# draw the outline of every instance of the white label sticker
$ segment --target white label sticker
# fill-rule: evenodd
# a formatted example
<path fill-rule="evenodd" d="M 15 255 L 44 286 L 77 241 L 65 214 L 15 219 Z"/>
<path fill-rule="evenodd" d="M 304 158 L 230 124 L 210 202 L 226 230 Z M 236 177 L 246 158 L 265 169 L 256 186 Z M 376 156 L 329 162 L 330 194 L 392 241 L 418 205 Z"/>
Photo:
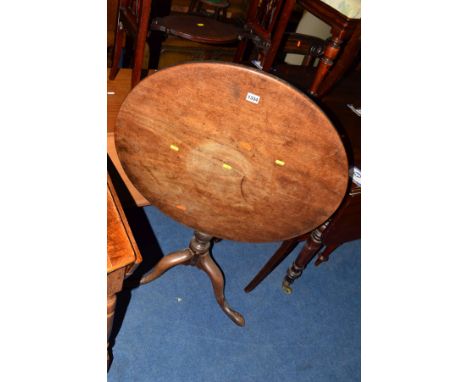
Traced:
<path fill-rule="evenodd" d="M 355 167 L 353 167 L 353 171 L 352 180 L 356 185 L 361 186 L 361 172 L 359 168 Z"/>
<path fill-rule="evenodd" d="M 256 95 L 252 93 L 248 92 L 246 97 L 245 99 L 250 102 L 256 104 L 258 104 L 260 100 L 260 96 Z"/>

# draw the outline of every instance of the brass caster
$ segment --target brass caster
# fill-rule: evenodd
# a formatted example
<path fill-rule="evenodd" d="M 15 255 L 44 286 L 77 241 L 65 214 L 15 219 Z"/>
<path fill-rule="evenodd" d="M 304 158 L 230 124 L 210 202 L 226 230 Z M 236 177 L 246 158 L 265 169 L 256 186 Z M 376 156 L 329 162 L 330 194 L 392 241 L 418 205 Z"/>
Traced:
<path fill-rule="evenodd" d="M 282 289 L 284 293 L 290 295 L 292 293 L 292 289 L 290 285 L 290 284 L 285 281 L 284 281 L 282 285 Z"/>

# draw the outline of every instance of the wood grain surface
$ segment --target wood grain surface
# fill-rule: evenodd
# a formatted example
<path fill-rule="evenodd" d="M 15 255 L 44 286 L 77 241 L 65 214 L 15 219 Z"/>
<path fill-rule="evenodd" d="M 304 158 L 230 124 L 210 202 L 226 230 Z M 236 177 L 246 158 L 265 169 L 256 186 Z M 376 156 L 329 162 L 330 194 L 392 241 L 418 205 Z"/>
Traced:
<path fill-rule="evenodd" d="M 204 62 L 184 64 L 161 70 L 139 83 L 124 101 L 117 118 L 115 134 L 117 151 L 124 169 L 130 179 L 147 200 L 176 220 L 196 230 L 221 238 L 252 242 L 261 242 L 288 239 L 312 230 L 327 219 L 336 209 L 344 196 L 348 181 L 348 162 L 343 145 L 337 132 L 319 107 L 302 93 L 275 77 L 240 65 Z M 257 103 L 246 100 L 249 93 L 259 97 Z"/>
<path fill-rule="evenodd" d="M 131 89 L 131 81 L 132 69 L 123 69 L 122 67 L 119 71 L 115 79 L 113 80 L 107 80 L 107 133 L 113 133 L 116 119 L 119 110 L 123 101 L 130 91 Z M 108 68 L 107 75 L 108 79 L 110 70 Z"/>
<path fill-rule="evenodd" d="M 124 100 L 130 91 L 131 89 L 131 83 L 132 69 L 127 69 L 121 68 L 114 80 L 107 80 L 107 151 L 114 165 L 125 183 L 135 202 L 140 207 L 146 206 L 150 204 L 136 189 L 130 181 L 124 171 L 121 165 L 116 152 L 114 140 L 114 127 L 118 112 Z M 109 79 L 109 69 L 107 73 Z"/>
<path fill-rule="evenodd" d="M 116 270 L 127 266 L 131 266 L 135 263 L 137 264 L 141 263 L 142 258 L 128 223 L 116 192 L 108 175 L 107 186 L 107 272 L 108 274 Z"/>

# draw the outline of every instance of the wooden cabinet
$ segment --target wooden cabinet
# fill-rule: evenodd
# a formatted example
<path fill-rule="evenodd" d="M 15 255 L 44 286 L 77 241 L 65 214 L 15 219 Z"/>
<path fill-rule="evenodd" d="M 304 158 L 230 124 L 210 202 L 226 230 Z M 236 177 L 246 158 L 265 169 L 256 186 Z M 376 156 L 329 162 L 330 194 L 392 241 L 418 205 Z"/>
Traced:
<path fill-rule="evenodd" d="M 109 352 L 109 339 L 111 334 L 117 301 L 117 293 L 122 291 L 123 281 L 126 276 L 130 275 L 142 260 L 140 253 L 135 241 L 118 196 L 115 190 L 110 177 L 108 175 L 107 186 L 107 290 L 107 328 L 108 350 L 107 360 L 109 366 L 110 359 Z"/>

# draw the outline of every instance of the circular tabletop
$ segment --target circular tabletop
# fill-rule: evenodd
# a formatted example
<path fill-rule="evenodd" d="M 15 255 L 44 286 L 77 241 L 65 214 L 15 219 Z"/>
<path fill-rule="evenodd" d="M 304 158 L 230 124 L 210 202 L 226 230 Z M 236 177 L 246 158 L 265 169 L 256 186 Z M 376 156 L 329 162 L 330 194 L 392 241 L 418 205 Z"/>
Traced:
<path fill-rule="evenodd" d="M 215 44 L 226 44 L 236 42 L 241 31 L 239 28 L 231 24 L 221 22 L 212 18 L 194 15 L 181 14 L 179 15 L 171 15 L 154 19 L 151 25 L 151 30 L 160 30 L 188 40 L 200 43 Z"/>
<path fill-rule="evenodd" d="M 161 70 L 141 81 L 131 92 L 122 105 L 117 118 L 115 135 L 117 151 L 125 172 L 136 187 L 149 201 L 172 218 L 194 229 L 219 238 L 251 242 L 262 242 L 288 239 L 310 231 L 328 219 L 342 201 L 348 184 L 348 165 L 346 153 L 338 133 L 318 106 L 305 95 L 274 76 L 239 65 L 220 63 L 204 62 L 179 65 Z"/>

